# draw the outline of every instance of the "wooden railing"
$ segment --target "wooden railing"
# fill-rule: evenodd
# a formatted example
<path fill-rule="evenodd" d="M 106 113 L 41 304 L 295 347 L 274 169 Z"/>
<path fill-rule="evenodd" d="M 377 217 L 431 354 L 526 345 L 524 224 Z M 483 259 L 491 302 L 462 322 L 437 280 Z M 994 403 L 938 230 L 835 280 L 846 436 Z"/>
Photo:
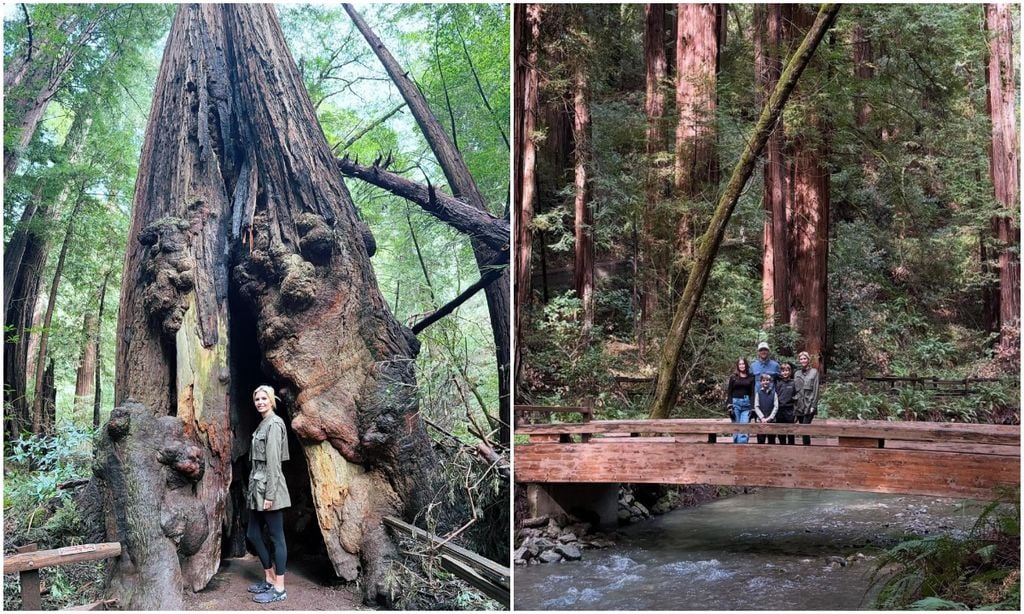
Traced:
<path fill-rule="evenodd" d="M 845 490 L 984 499 L 997 497 L 1000 488 L 1020 485 L 1020 426 L 923 422 L 819 420 L 811 424 L 752 423 L 738 424 L 723 420 L 664 419 L 521 425 L 515 434 L 528 436 L 528 443 L 517 445 L 515 453 L 515 481 L 522 483 L 640 483 L 685 484 L 709 483 L 724 485 Z M 811 445 L 759 445 L 753 441 L 757 434 L 811 436 Z M 748 444 L 733 444 L 729 433 L 747 433 L 751 438 Z"/>
<path fill-rule="evenodd" d="M 511 603 L 510 582 L 510 572 L 508 568 L 430 533 L 394 517 L 386 516 L 383 520 L 386 525 L 427 544 L 430 548 L 439 551 L 439 557 L 443 567 L 450 572 L 457 575 L 491 598 L 508 607 Z"/>
<path fill-rule="evenodd" d="M 41 591 L 39 569 L 46 567 L 60 566 L 82 562 L 86 562 L 118 557 L 123 549 L 119 542 L 106 542 L 108 543 L 89 544 L 39 551 L 35 544 L 20 547 L 15 555 L 4 556 L 3 569 L 4 574 L 19 573 L 22 604 L 22 610 L 41 610 Z M 108 601 L 102 605 L 111 605 Z M 85 609 L 94 609 L 92 606 Z"/>

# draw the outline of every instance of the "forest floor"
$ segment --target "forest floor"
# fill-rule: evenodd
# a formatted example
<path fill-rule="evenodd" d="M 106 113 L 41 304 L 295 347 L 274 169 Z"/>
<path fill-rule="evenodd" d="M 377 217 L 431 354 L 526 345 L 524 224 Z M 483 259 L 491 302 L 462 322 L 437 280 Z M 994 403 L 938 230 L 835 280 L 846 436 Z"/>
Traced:
<path fill-rule="evenodd" d="M 330 563 L 316 558 L 297 559 L 289 562 L 286 578 L 287 597 L 286 601 L 263 605 L 253 602 L 251 594 L 246 590 L 249 585 L 264 578 L 262 568 L 257 557 L 250 555 L 243 558 L 223 560 L 220 569 L 205 589 L 197 593 L 187 594 L 185 600 L 185 610 L 239 611 L 260 610 L 300 610 L 314 611 L 337 610 L 370 610 L 361 601 L 359 594 L 351 587 L 334 577 Z"/>

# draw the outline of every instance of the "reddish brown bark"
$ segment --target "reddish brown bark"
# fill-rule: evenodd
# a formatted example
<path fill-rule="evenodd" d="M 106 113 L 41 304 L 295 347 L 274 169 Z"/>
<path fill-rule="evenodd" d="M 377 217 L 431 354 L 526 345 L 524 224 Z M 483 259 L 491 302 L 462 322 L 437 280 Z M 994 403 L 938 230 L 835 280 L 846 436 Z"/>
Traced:
<path fill-rule="evenodd" d="M 784 125 L 781 115 L 766 143 L 763 176 L 763 205 L 765 217 L 762 245 L 762 296 L 767 326 L 790 323 L 790 256 L 786 202 L 786 180 L 783 155 Z M 758 97 L 763 105 L 777 82 L 782 69 L 782 36 L 783 26 L 780 4 L 754 6 L 756 83 Z"/>
<path fill-rule="evenodd" d="M 573 71 L 573 101 L 574 185 L 574 235 L 575 241 L 574 264 L 574 284 L 577 296 L 582 301 L 582 331 L 584 335 L 589 334 L 593 326 L 594 310 L 594 265 L 593 214 L 591 206 L 591 189 L 588 171 L 591 155 L 591 122 L 589 104 L 589 85 L 583 64 L 578 62 Z"/>
<path fill-rule="evenodd" d="M 647 168 L 646 197 L 641 214 L 639 244 L 634 283 L 639 284 L 639 300 L 640 319 L 637 334 L 642 350 L 646 341 L 645 337 L 648 324 L 658 304 L 659 271 L 667 271 L 669 258 L 666 249 L 658 249 L 659 244 L 664 244 L 657 238 L 657 230 L 661 225 L 655 220 L 663 214 L 663 200 L 667 194 L 668 173 L 664 118 L 666 107 L 666 81 L 668 68 L 665 41 L 666 4 L 646 4 L 644 46 L 646 73 L 646 87 L 645 110 L 647 120 L 646 137 Z"/>
<path fill-rule="evenodd" d="M 92 406 L 97 365 L 96 358 L 98 327 L 98 319 L 94 312 L 89 311 L 84 314 L 82 329 L 85 334 L 82 341 L 76 373 L 75 396 L 75 406 L 76 410 L 81 407 Z"/>
<path fill-rule="evenodd" d="M 515 314 L 516 339 L 514 368 L 518 377 L 524 326 L 522 318 L 523 310 L 529 305 L 531 296 L 530 282 L 532 259 L 532 222 L 537 191 L 536 175 L 537 151 L 535 139 L 539 109 L 539 79 L 538 72 L 540 30 L 543 8 L 540 4 L 517 5 L 515 7 L 515 29 L 517 56 L 515 87 L 517 91 L 515 98 L 515 134 L 517 155 L 515 161 L 515 184 L 518 203 L 516 209 Z"/>
<path fill-rule="evenodd" d="M 1018 254 L 1020 229 L 1016 218 L 1019 208 L 1019 138 L 1016 123 L 1016 103 L 1018 99 L 1015 59 L 1013 48 L 1013 18 L 1010 4 L 986 4 L 985 9 L 985 28 L 989 36 L 989 54 L 986 74 L 987 88 L 987 105 L 992 125 L 992 139 L 990 147 L 990 172 L 996 200 L 1004 207 L 1005 214 L 992 219 L 993 232 L 1000 246 L 998 261 L 999 289 L 999 319 L 1000 331 L 1018 328 L 1020 315 L 1020 259 Z M 1015 335 L 1008 335 L 1013 344 L 1017 343 Z"/>
<path fill-rule="evenodd" d="M 674 180 L 675 194 L 681 205 L 676 244 L 683 255 L 693 257 L 695 236 L 694 225 L 698 220 L 697 213 L 702 203 L 713 200 L 717 185 L 718 165 L 716 146 L 715 117 L 717 102 L 716 92 L 719 44 L 719 6 L 710 4 L 677 4 L 676 70 L 676 102 L 678 117 L 676 129 L 676 150 Z"/>
<path fill-rule="evenodd" d="M 359 582 L 367 599 L 387 601 L 394 588 L 385 581 L 394 549 L 380 522 L 385 514 L 413 517 L 427 508 L 440 487 L 428 438 L 418 417 L 413 360 L 419 343 L 388 311 L 369 262 L 369 245 L 270 4 L 180 6 L 170 33 L 157 84 L 138 175 L 122 288 L 118 328 L 116 408 L 100 434 L 94 466 L 104 497 L 108 539 L 124 543 L 126 552 L 111 567 L 111 589 L 126 609 L 181 608 L 181 588 L 202 589 L 217 570 L 223 543 L 236 556 L 242 524 L 249 438 L 258 421 L 250 402 L 256 384 L 274 383 L 282 400 L 278 407 L 298 442 L 285 469 L 293 505 L 286 513 L 286 531 L 297 530 L 297 518 L 317 518 L 319 543 L 290 544 L 293 556 L 323 546 L 337 575 Z"/>
<path fill-rule="evenodd" d="M 801 349 L 818 358 L 819 369 L 823 370 L 826 363 L 823 353 L 826 347 L 827 317 L 827 271 L 830 195 L 830 179 L 827 165 L 830 138 L 828 126 L 812 102 L 797 92 L 793 97 L 804 117 L 804 125 L 799 134 L 787 134 L 786 149 L 789 153 L 786 201 L 791 255 L 791 289 L 790 322 L 798 330 L 802 343 Z M 805 5 L 783 5 L 783 20 L 788 26 L 786 35 L 793 45 L 802 38 L 814 20 L 814 13 Z"/>

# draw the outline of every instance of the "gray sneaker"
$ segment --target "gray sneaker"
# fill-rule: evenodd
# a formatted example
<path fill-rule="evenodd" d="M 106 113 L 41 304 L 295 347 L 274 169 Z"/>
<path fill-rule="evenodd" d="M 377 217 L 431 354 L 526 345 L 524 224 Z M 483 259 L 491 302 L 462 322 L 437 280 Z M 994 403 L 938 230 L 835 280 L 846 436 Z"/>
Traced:
<path fill-rule="evenodd" d="M 271 590 L 258 594 L 253 597 L 254 602 L 263 604 L 281 601 L 285 600 L 288 597 L 286 591 L 282 591 L 278 592 L 277 590 L 272 588 Z"/>
<path fill-rule="evenodd" d="M 250 585 L 246 590 L 251 593 L 264 593 L 271 590 L 273 588 L 273 584 L 269 582 L 265 581 L 260 582 Z"/>

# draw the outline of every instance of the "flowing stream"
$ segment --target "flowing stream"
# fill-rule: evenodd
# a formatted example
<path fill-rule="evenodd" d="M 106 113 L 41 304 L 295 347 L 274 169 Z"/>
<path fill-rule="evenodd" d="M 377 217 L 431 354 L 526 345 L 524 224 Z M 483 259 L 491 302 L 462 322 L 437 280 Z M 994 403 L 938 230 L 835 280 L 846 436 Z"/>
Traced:
<path fill-rule="evenodd" d="M 739 495 L 670 513 L 623 529 L 614 546 L 604 550 L 584 550 L 583 561 L 518 567 L 514 571 L 515 608 L 525 610 L 588 610 L 869 609 L 876 589 L 869 589 L 869 578 L 880 548 L 891 546 L 908 532 L 960 534 L 970 529 L 982 506 L 963 507 L 958 500 L 915 496 L 763 488 L 751 494 Z M 838 556 L 848 563 L 841 566 Z"/>

